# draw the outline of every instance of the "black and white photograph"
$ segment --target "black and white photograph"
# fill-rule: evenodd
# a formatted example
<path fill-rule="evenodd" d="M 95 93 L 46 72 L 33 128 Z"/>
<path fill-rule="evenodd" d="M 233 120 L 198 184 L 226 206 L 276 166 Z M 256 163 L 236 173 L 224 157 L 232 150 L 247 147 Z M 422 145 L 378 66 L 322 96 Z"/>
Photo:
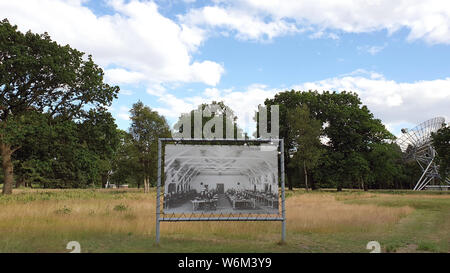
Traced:
<path fill-rule="evenodd" d="M 194 213 L 227 214 L 278 214 L 279 210 L 278 177 L 278 147 L 274 145 L 183 145 L 167 144 L 165 148 L 165 155 L 164 214 Z"/>

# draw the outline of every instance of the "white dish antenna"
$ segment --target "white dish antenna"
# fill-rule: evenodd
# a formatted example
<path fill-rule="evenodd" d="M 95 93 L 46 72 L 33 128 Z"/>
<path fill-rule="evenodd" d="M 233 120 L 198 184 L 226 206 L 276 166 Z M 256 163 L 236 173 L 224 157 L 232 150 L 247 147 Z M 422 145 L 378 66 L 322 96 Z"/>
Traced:
<path fill-rule="evenodd" d="M 403 129 L 401 130 L 403 134 L 398 138 L 396 142 L 400 147 L 404 155 L 406 160 L 410 161 L 415 160 L 419 165 L 423 171 L 422 175 L 416 184 L 413 190 L 423 190 L 430 182 L 440 178 L 439 171 L 438 172 L 439 167 L 435 162 L 436 152 L 432 145 L 431 135 L 440 129 L 445 126 L 445 118 L 441 117 L 437 117 L 421 123 L 412 129 Z M 448 179 L 444 180 L 449 183 Z"/>

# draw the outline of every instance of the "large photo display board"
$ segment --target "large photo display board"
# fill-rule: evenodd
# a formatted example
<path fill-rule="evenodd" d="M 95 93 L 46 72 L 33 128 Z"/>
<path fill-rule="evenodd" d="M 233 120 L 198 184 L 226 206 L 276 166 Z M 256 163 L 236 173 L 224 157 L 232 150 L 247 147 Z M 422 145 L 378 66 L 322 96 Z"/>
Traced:
<path fill-rule="evenodd" d="M 165 149 L 164 171 L 165 175 L 164 188 L 164 199 L 163 214 L 170 214 L 265 214 L 279 214 L 278 175 L 278 144 L 246 145 L 206 145 L 166 144 Z"/>

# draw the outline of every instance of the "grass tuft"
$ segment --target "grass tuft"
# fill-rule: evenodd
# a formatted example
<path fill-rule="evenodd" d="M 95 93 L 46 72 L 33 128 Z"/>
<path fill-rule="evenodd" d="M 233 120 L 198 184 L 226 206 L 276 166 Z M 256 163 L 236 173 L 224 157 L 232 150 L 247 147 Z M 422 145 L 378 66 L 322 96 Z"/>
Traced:
<path fill-rule="evenodd" d="M 67 215 L 71 214 L 72 210 L 71 208 L 65 206 L 62 208 L 58 208 L 60 209 L 55 210 L 55 213 L 61 215 Z"/>
<path fill-rule="evenodd" d="M 115 206 L 114 209 L 116 211 L 125 211 L 129 209 L 127 205 L 121 203 L 121 204 Z"/>

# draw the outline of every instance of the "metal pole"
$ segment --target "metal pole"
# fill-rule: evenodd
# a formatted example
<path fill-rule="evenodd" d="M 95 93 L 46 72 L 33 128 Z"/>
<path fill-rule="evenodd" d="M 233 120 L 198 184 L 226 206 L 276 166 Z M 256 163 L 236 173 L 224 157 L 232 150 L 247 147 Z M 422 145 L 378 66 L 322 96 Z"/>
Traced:
<path fill-rule="evenodd" d="M 156 212 L 156 243 L 159 244 L 160 238 L 160 197 L 161 177 L 161 149 L 162 145 L 161 143 L 161 139 L 158 139 L 158 162 L 157 181 L 157 185 Z"/>
<path fill-rule="evenodd" d="M 433 158 L 434 159 L 433 157 L 424 171 L 422 175 L 418 181 L 416 185 L 413 190 L 416 191 L 414 190 L 419 190 L 419 188 L 423 182 L 422 180 L 433 162 Z"/>
<path fill-rule="evenodd" d="M 282 241 L 284 244 L 286 237 L 286 220 L 285 201 L 285 179 L 284 160 L 284 139 L 281 139 L 280 141 L 281 159 L 280 157 L 281 171 L 281 182 L 282 212 L 282 219 L 283 217 L 282 226 Z"/>
<path fill-rule="evenodd" d="M 206 218 L 202 217 L 179 217 L 173 216 L 175 217 L 168 217 L 160 218 L 159 222 L 174 222 L 201 221 L 234 221 L 238 222 L 243 221 L 283 221 L 283 218 L 279 217 L 262 218 L 258 217 L 210 217 Z"/>

